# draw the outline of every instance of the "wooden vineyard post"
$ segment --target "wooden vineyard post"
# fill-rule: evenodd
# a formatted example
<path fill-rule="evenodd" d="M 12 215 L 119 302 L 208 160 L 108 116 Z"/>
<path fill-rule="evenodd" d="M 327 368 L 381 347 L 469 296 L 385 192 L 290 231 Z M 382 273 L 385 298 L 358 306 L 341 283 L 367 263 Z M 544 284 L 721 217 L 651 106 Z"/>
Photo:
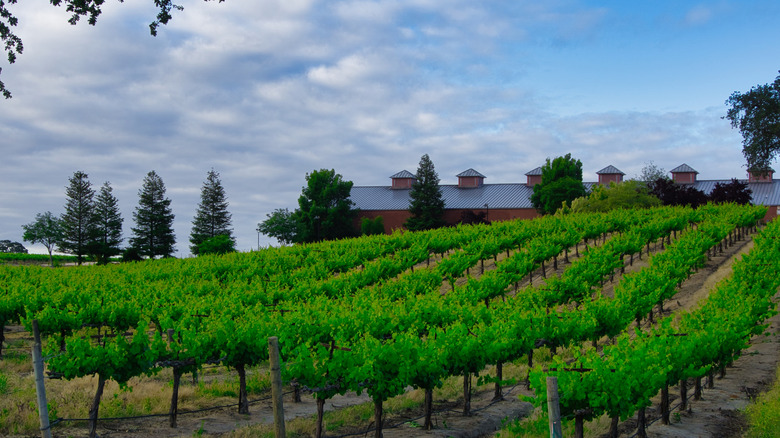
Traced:
<path fill-rule="evenodd" d="M 50 427 L 43 372 L 44 367 L 41 346 L 40 334 L 37 320 L 33 320 L 32 324 L 34 337 L 34 344 L 32 348 L 33 365 L 34 369 L 38 407 L 40 422 L 40 429 L 43 438 L 51 438 L 52 436 Z"/>
<path fill-rule="evenodd" d="M 551 376 L 546 377 L 547 391 L 548 411 L 550 438 L 562 438 L 562 430 L 560 414 L 560 410 L 558 388 L 557 377 Z"/>
<path fill-rule="evenodd" d="M 269 337 L 268 341 L 269 347 L 270 368 L 271 374 L 273 409 L 275 438 L 284 438 L 286 434 L 285 429 L 284 411 L 283 407 L 282 388 L 281 370 L 279 352 L 278 337 Z"/>

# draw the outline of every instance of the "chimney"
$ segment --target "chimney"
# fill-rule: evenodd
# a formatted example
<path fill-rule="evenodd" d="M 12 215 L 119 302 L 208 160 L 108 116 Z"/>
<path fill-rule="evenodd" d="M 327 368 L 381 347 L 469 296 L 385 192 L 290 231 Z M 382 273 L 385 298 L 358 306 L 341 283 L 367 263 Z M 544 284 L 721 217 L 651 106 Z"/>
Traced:
<path fill-rule="evenodd" d="M 476 188 L 481 187 L 484 183 L 485 176 L 471 168 L 457 175 L 458 179 L 458 188 Z"/>
<path fill-rule="evenodd" d="M 413 183 L 417 176 L 406 170 L 401 171 L 391 176 L 392 182 L 391 189 L 410 189 Z"/>
<path fill-rule="evenodd" d="M 608 185 L 612 182 L 619 183 L 623 181 L 623 176 L 626 174 L 611 165 L 597 172 L 598 178 L 598 184 L 604 185 Z"/>
<path fill-rule="evenodd" d="M 672 178 L 675 183 L 684 184 L 692 184 L 696 182 L 696 176 L 698 172 L 686 164 L 683 164 L 675 168 L 670 171 L 672 174 Z"/>

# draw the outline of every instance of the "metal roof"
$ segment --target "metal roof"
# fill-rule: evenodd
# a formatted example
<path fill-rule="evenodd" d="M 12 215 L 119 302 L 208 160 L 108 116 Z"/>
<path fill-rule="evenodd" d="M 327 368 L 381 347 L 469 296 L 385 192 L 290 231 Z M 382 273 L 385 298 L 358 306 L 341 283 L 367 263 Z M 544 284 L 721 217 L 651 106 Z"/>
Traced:
<path fill-rule="evenodd" d="M 542 168 L 540 167 L 538 167 L 530 171 L 525 174 L 527 176 L 531 176 L 542 175 Z"/>
<path fill-rule="evenodd" d="M 492 209 L 514 209 L 533 208 L 530 199 L 534 189 L 524 184 L 514 183 L 507 184 L 488 184 L 474 188 L 460 188 L 456 185 L 440 185 L 446 209 L 475 209 L 484 208 L 485 203 Z M 351 191 L 350 199 L 355 203 L 355 207 L 364 210 L 405 210 L 409 208 L 410 199 L 409 194 L 411 189 L 394 189 L 384 186 L 360 187 L 354 186 Z"/>
<path fill-rule="evenodd" d="M 416 178 L 416 175 L 412 174 L 412 173 L 406 170 L 403 170 L 389 177 L 392 178 Z"/>
<path fill-rule="evenodd" d="M 626 174 L 615 167 L 611 165 L 608 166 L 596 172 L 596 174 L 617 174 L 624 175 Z"/>
<path fill-rule="evenodd" d="M 699 172 L 694 169 L 686 164 L 683 164 L 675 168 L 670 171 L 672 173 L 694 173 L 698 174 Z"/>
<path fill-rule="evenodd" d="M 460 188 L 456 185 L 440 185 L 446 209 L 481 209 L 487 204 L 490 209 L 533 209 L 530 199 L 533 192 L 533 188 L 521 183 L 507 183 L 505 184 L 487 184 L 474 188 Z M 369 211 L 374 210 L 408 210 L 410 201 L 409 193 L 411 189 L 394 189 L 388 186 L 352 186 L 350 199 L 355 203 L 356 208 Z M 772 183 L 766 182 L 748 183 L 748 187 L 752 190 L 752 203 L 760 205 L 780 205 L 780 179 L 774 179 Z M 731 180 L 709 180 L 697 181 L 691 185 L 709 195 L 717 183 L 728 184 Z M 591 191 L 596 182 L 582 182 L 587 191 Z"/>
<path fill-rule="evenodd" d="M 780 205 L 780 179 L 774 179 L 771 183 L 767 182 L 758 182 L 748 183 L 748 188 L 752 191 L 751 202 L 757 205 Z M 724 184 L 729 184 L 733 180 L 729 179 L 727 180 L 709 180 L 697 181 L 693 183 L 693 187 L 709 195 L 712 191 L 717 183 Z M 739 181 L 744 183 L 748 180 L 740 179 Z"/>
<path fill-rule="evenodd" d="M 486 178 L 486 177 L 472 168 L 470 168 L 465 171 L 460 173 L 461 174 L 456 175 L 456 177 L 477 177 Z"/>

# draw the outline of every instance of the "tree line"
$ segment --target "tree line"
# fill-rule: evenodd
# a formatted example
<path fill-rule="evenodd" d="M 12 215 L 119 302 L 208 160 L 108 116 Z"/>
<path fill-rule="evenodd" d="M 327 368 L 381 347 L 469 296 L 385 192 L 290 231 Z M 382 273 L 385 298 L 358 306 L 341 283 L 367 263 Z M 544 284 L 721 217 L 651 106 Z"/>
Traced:
<path fill-rule="evenodd" d="M 75 255 L 79 266 L 87 257 L 99 264 L 106 264 L 114 257 L 121 255 L 123 261 L 133 261 L 145 258 L 171 257 L 175 251 L 176 237 L 173 230 L 174 215 L 171 208 L 171 201 L 166 195 L 165 183 L 155 171 L 150 171 L 145 177 L 138 193 L 138 204 L 133 213 L 134 224 L 128 246 L 123 248 L 123 223 L 118 200 L 114 195 L 110 182 L 105 182 L 96 193 L 87 174 L 76 170 L 66 187 L 66 201 L 63 213 L 58 216 L 49 211 L 37 214 L 34 221 L 23 226 L 23 239 L 34 244 L 39 243 L 46 247 L 53 265 L 52 254 L 54 250 Z M 201 199 L 196 212 L 190 237 L 190 250 L 194 255 L 235 251 L 231 214 L 227 211 L 228 201 L 218 173 L 212 169 L 208 173 L 201 191 Z"/>
<path fill-rule="evenodd" d="M 351 237 L 359 234 L 354 224 L 358 211 L 354 206 L 354 202 L 349 199 L 353 183 L 345 180 L 332 169 L 319 169 L 306 174 L 306 183 L 298 200 L 298 208 L 291 212 L 289 209 L 277 209 L 267 215 L 266 219 L 258 224 L 257 232 L 277 239 L 282 244 L 305 243 Z M 410 193 L 410 217 L 404 225 L 407 230 L 416 231 L 436 228 L 444 226 L 444 202 L 439 184 L 440 180 L 432 162 L 426 153 L 421 159 Z M 363 218 L 360 225 L 360 232 L 365 235 L 385 233 L 382 216 L 373 219 Z"/>

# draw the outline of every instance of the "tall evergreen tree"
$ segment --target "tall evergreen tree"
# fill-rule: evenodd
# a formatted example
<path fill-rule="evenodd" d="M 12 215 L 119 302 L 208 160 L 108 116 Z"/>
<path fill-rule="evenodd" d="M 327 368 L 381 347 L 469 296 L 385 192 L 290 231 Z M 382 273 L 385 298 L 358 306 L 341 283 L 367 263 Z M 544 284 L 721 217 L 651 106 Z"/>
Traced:
<path fill-rule="evenodd" d="M 219 173 L 212 169 L 207 173 L 207 178 L 202 187 L 201 198 L 193 223 L 192 221 L 193 226 L 189 240 L 191 244 L 190 249 L 192 254 L 199 255 L 199 245 L 209 239 L 222 235 L 226 236 L 235 243 L 233 235 L 231 214 L 227 210 L 228 204 L 223 186 L 219 177 Z"/>
<path fill-rule="evenodd" d="M 321 169 L 306 175 L 307 186 L 302 188 L 302 193 L 298 200 L 299 208 L 293 213 L 293 217 L 298 225 L 296 239 L 301 242 L 313 242 L 343 238 L 355 235 L 355 228 L 353 221 L 358 211 L 353 208 L 354 204 L 349 198 L 353 183 L 349 181 L 344 181 L 341 175 L 336 173 L 334 169 Z"/>
<path fill-rule="evenodd" d="M 93 215 L 93 234 L 90 253 L 95 255 L 98 264 L 106 264 L 111 257 L 122 253 L 120 246 L 122 242 L 122 229 L 123 219 L 120 212 L 117 199 L 113 194 L 113 190 L 109 182 L 105 182 L 101 188 L 95 200 Z"/>
<path fill-rule="evenodd" d="M 416 174 L 416 179 L 412 185 L 410 192 L 410 203 L 409 210 L 411 215 L 404 225 L 408 230 L 413 231 L 424 230 L 442 227 L 445 223 L 443 218 L 445 204 L 439 184 L 440 180 L 428 155 L 426 154 L 421 157 Z"/>
<path fill-rule="evenodd" d="M 133 236 L 130 240 L 130 245 L 137 250 L 139 254 L 152 258 L 159 256 L 171 257 L 175 250 L 174 246 L 176 241 L 172 226 L 175 216 L 170 207 L 171 200 L 165 197 L 165 187 L 162 180 L 154 171 L 150 171 L 144 179 L 142 188 L 139 192 L 139 204 L 133 214 L 136 227 L 132 228 Z"/>
<path fill-rule="evenodd" d="M 66 188 L 67 201 L 65 207 L 65 211 L 61 217 L 61 223 L 63 236 L 58 246 L 60 251 L 77 255 L 77 263 L 81 265 L 83 256 L 89 253 L 89 248 L 92 236 L 94 199 L 94 191 L 86 173 L 77 170 L 69 180 L 69 184 Z"/>

